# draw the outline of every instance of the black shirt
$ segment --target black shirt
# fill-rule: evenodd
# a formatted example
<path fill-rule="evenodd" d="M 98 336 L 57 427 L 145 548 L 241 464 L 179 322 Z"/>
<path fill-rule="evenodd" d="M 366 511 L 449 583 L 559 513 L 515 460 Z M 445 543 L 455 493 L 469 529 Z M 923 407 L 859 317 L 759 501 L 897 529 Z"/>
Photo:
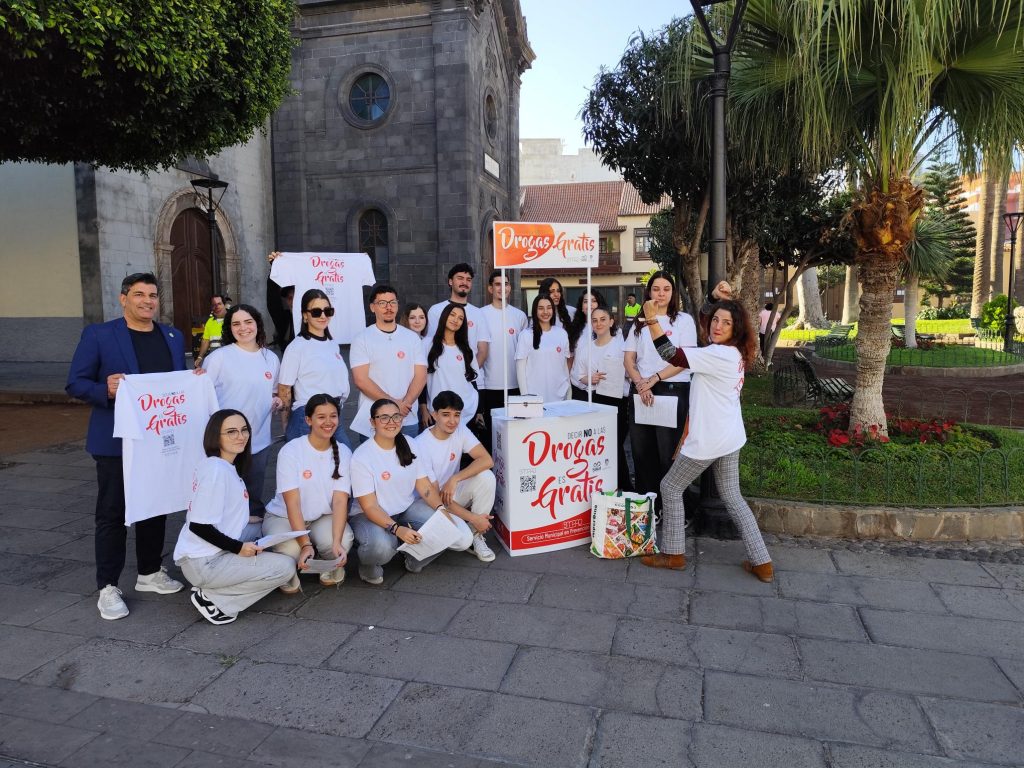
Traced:
<path fill-rule="evenodd" d="M 130 335 L 137 359 L 140 374 L 170 372 L 174 370 L 171 352 L 161 330 L 155 326 L 152 331 L 146 332 L 129 329 Z"/>

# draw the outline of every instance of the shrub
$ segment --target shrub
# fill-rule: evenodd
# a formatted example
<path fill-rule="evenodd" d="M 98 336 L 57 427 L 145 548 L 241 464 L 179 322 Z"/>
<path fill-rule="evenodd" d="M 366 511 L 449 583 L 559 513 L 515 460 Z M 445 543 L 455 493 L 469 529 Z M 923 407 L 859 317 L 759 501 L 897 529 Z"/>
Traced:
<path fill-rule="evenodd" d="M 991 300 L 987 302 L 983 305 L 981 320 L 981 327 L 999 331 L 1005 328 L 1007 316 L 1006 314 L 1007 302 L 1007 295 L 997 295 Z M 1010 307 L 1013 308 L 1019 306 L 1014 299 Z"/>
<path fill-rule="evenodd" d="M 966 319 L 970 316 L 970 307 L 968 304 L 954 303 L 946 307 L 937 308 L 935 307 L 928 307 L 921 310 L 918 314 L 918 319 L 933 320 Z"/>

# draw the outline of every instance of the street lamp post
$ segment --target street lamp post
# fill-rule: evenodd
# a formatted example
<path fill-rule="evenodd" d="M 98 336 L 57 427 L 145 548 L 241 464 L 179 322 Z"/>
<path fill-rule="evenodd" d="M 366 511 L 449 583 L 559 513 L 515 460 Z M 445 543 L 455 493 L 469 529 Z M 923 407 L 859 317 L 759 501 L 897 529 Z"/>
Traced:
<path fill-rule="evenodd" d="M 1004 352 L 1010 352 L 1013 335 L 1014 321 L 1012 307 L 1013 303 L 1015 246 L 1018 232 L 1024 213 L 1020 212 L 1008 212 L 1003 215 L 1003 219 L 1010 232 L 1010 258 L 1007 291 L 1007 305 L 1004 335 Z"/>
<path fill-rule="evenodd" d="M 212 275 L 212 295 L 217 296 L 221 295 L 220 269 L 217 245 L 216 208 L 219 204 L 229 184 L 218 179 L 215 175 L 209 178 L 192 179 L 191 183 L 198 197 L 202 199 L 205 193 L 207 208 L 210 244 Z M 215 189 L 219 192 L 214 200 Z"/>
<path fill-rule="evenodd" d="M 713 59 L 713 72 L 711 76 L 711 107 L 712 129 L 711 166 L 711 220 L 708 265 L 707 293 L 709 301 L 715 286 L 726 276 L 726 232 L 727 210 L 726 177 L 727 173 L 726 112 L 726 96 L 731 67 L 731 53 L 748 0 L 736 0 L 731 19 L 724 40 L 718 40 L 712 32 L 703 8 L 726 0 L 690 0 L 694 14 L 706 37 Z M 700 494 L 694 524 L 695 532 L 725 538 L 738 538 L 738 533 L 715 490 L 710 470 L 705 470 L 700 479 Z"/>

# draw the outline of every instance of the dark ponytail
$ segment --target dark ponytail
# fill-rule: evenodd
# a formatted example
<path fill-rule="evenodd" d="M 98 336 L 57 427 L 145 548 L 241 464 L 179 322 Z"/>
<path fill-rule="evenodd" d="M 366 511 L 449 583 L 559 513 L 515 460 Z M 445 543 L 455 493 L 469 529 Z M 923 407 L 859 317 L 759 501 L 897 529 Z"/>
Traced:
<path fill-rule="evenodd" d="M 401 467 L 408 467 L 417 457 L 413 452 L 404 434 L 399 431 L 394 438 L 396 454 Z M 377 399 L 371 406 L 370 411 L 370 418 L 374 419 L 381 408 L 387 405 L 392 405 L 398 408 L 398 404 L 392 400 L 387 398 Z"/>
<path fill-rule="evenodd" d="M 456 308 L 463 312 L 463 324 L 454 334 L 455 345 L 463 355 L 463 360 L 465 368 L 465 377 L 468 382 L 476 381 L 477 374 L 472 365 L 474 353 L 469 343 L 468 334 L 469 319 L 465 306 L 451 302 L 443 309 L 438 321 L 427 357 L 427 373 L 435 373 L 437 360 L 444 354 L 444 338 L 447 320 Z"/>
<path fill-rule="evenodd" d="M 317 407 L 324 405 L 330 405 L 334 407 L 340 419 L 341 411 L 340 405 L 338 400 L 330 395 L 325 393 L 320 393 L 311 396 L 307 401 L 304 410 L 304 415 L 311 419 Z M 332 479 L 340 479 L 340 460 L 337 440 L 335 434 L 331 434 L 330 440 L 334 463 L 334 471 L 332 475 Z M 338 429 L 343 429 L 339 419 Z"/>
<path fill-rule="evenodd" d="M 330 439 L 334 464 L 334 470 L 332 475 L 332 479 L 340 479 L 340 474 L 339 470 L 340 460 L 337 440 L 333 434 Z"/>
<path fill-rule="evenodd" d="M 583 331 L 590 321 L 590 315 L 594 309 L 604 309 L 608 306 L 603 296 L 598 291 L 591 291 L 582 293 L 576 305 L 576 313 L 566 329 L 569 337 L 570 354 L 574 354 Z M 588 295 L 593 297 L 591 312 L 585 312 L 583 308 Z"/>

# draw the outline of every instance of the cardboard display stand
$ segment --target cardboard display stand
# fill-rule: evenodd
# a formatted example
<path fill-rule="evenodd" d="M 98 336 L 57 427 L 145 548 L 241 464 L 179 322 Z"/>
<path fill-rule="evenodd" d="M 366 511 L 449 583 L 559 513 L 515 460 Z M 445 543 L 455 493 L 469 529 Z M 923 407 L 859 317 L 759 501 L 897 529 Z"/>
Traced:
<path fill-rule="evenodd" d="M 614 407 L 580 401 L 545 404 L 545 417 L 528 419 L 509 418 L 505 409 L 493 409 L 495 474 L 497 481 L 494 527 L 500 542 L 511 556 L 533 554 L 583 545 L 590 542 L 591 496 L 596 492 L 615 489 L 618 477 L 617 452 L 617 411 Z"/>
<path fill-rule="evenodd" d="M 503 546 L 513 556 L 550 551 L 587 544 L 590 540 L 591 495 L 597 491 L 614 489 L 618 480 L 616 408 L 594 404 L 588 391 L 588 402 L 570 401 L 544 404 L 544 416 L 519 420 L 508 416 L 508 372 L 503 384 L 505 408 L 491 410 L 494 438 L 492 447 L 497 485 L 495 529 Z M 494 222 L 494 266 L 501 269 L 504 280 L 508 269 L 550 269 L 557 278 L 560 270 L 586 268 L 586 291 L 591 292 L 591 268 L 598 265 L 598 224 L 524 222 Z M 502 333 L 502 356 L 507 359 L 507 337 Z M 592 370 L 588 344 L 588 372 Z"/>

